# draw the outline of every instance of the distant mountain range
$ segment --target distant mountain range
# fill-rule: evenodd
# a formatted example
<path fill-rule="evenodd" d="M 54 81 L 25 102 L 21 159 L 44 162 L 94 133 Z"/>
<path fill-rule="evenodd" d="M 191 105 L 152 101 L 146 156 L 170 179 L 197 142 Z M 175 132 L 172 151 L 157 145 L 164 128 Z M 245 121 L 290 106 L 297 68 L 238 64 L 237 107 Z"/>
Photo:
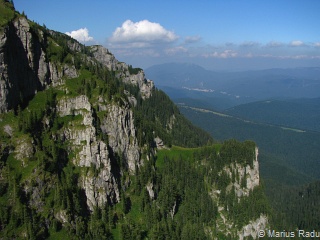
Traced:
<path fill-rule="evenodd" d="M 217 109 L 224 109 L 241 104 L 268 99 L 314 98 L 320 97 L 320 67 L 283 69 L 272 69 L 255 71 L 233 72 L 217 72 L 207 70 L 195 64 L 177 63 L 170 63 L 166 64 L 156 65 L 145 70 L 146 76 L 154 81 L 157 86 L 167 92 L 172 99 L 188 97 L 189 98 L 200 99 L 206 102 L 212 102 L 212 99 L 221 99 L 223 104 L 216 104 Z"/>

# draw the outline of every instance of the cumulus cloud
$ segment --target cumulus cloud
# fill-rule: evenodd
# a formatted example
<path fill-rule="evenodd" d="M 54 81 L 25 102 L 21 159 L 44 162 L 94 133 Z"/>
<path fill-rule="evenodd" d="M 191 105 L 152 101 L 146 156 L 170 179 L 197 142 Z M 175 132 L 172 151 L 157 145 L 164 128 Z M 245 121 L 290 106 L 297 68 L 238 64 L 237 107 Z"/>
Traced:
<path fill-rule="evenodd" d="M 208 54 L 204 54 L 204 57 L 209 58 L 211 57 L 216 58 L 233 58 L 238 56 L 238 53 L 233 50 L 228 49 L 230 50 L 225 50 L 222 52 L 218 52 L 216 51 L 212 53 Z"/>
<path fill-rule="evenodd" d="M 123 24 L 114 31 L 112 36 L 109 40 L 112 42 L 124 43 L 133 42 L 172 42 L 178 39 L 178 36 L 174 32 L 166 30 L 165 28 L 158 23 L 151 22 L 147 20 L 143 20 L 138 22 L 133 22 L 130 20 L 126 20 Z"/>
<path fill-rule="evenodd" d="M 80 42 L 89 42 L 94 40 L 93 37 L 89 36 L 89 30 L 86 28 L 81 28 L 79 29 L 74 31 L 68 32 L 66 32 L 66 34 L 79 41 Z"/>
<path fill-rule="evenodd" d="M 295 40 L 297 41 L 292 41 L 290 45 L 290 46 L 297 47 L 305 45 L 303 44 L 305 43 L 299 40 Z"/>

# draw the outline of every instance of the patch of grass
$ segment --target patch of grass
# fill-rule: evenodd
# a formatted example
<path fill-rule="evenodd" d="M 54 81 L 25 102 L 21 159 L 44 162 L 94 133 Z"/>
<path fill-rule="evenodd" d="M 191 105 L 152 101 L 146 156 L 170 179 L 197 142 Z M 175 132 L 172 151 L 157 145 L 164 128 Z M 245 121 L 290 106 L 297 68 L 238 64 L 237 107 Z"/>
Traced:
<path fill-rule="evenodd" d="M 82 94 L 86 94 L 85 84 L 87 80 L 92 78 L 92 74 L 90 71 L 83 69 L 82 69 L 79 74 L 79 77 L 75 78 L 67 79 L 66 81 L 66 85 L 69 92 L 69 95 L 73 96 L 77 96 Z"/>
<path fill-rule="evenodd" d="M 131 204 L 131 208 L 127 216 L 128 217 L 132 219 L 134 219 L 134 221 L 141 223 L 139 224 L 143 223 L 143 213 L 142 213 L 140 208 L 141 204 L 141 197 L 133 194 L 131 194 L 130 197 Z"/>
<path fill-rule="evenodd" d="M 42 113 L 46 108 L 47 101 L 49 100 L 47 91 L 41 91 L 43 92 L 38 92 L 34 97 L 29 103 L 28 108 L 29 109 L 36 112 L 37 113 Z"/>
<path fill-rule="evenodd" d="M 164 162 L 164 158 L 167 157 L 171 159 L 176 159 L 181 158 L 185 160 L 193 160 L 193 153 L 198 149 L 196 148 L 186 148 L 175 146 L 171 147 L 173 148 L 167 149 L 163 149 L 158 151 L 157 156 L 156 167 L 162 168 L 161 167 L 163 166 Z"/>
<path fill-rule="evenodd" d="M 194 161 L 194 153 L 205 149 L 206 148 L 212 149 L 212 151 L 219 152 L 221 148 L 222 144 L 212 144 L 214 145 L 204 147 L 196 148 L 187 148 L 176 146 L 171 147 L 173 148 L 167 149 L 163 149 L 158 151 L 157 156 L 156 167 L 162 167 L 164 163 L 164 158 L 167 157 L 171 159 L 176 159 L 180 158 L 184 160 L 190 161 Z"/>

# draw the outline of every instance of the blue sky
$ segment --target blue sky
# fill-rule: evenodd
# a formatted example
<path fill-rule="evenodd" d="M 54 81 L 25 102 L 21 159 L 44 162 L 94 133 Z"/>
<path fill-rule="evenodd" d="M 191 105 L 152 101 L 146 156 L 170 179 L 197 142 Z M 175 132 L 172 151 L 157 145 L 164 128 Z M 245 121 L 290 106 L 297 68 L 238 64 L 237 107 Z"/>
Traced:
<path fill-rule="evenodd" d="M 146 68 L 155 64 L 170 62 L 192 62 L 203 66 L 208 69 L 219 70 L 260 69 L 276 67 L 283 67 L 320 66 L 320 20 L 319 16 L 320 8 L 320 1 L 316 0 L 301 1 L 295 0 L 259 0 L 181 1 L 166 0 L 158 1 L 106 1 L 100 0 L 82 1 L 14 0 L 15 7 L 20 12 L 24 11 L 29 18 L 40 24 L 45 24 L 48 28 L 68 34 L 87 45 L 100 44 L 111 50 L 120 61 L 124 61 L 137 67 Z"/>

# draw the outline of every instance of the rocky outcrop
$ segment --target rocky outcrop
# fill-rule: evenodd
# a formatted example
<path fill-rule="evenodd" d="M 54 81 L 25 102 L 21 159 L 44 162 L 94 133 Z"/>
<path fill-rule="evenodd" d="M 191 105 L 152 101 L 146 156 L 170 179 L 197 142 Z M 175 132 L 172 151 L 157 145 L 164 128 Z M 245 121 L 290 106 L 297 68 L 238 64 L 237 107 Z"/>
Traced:
<path fill-rule="evenodd" d="M 92 46 L 91 51 L 95 59 L 99 62 L 105 66 L 110 70 L 116 72 L 116 77 L 120 78 L 124 82 L 139 86 L 140 92 L 142 97 L 145 98 L 149 98 L 151 95 L 152 89 L 154 88 L 154 84 L 153 81 L 146 79 L 143 70 L 138 71 L 138 73 L 132 74 L 130 73 L 129 66 L 126 64 L 118 61 L 112 53 L 111 53 L 105 48 L 101 46 Z"/>
<path fill-rule="evenodd" d="M 85 176 L 82 176 L 80 184 L 85 191 L 89 208 L 91 209 L 95 206 L 104 206 L 105 203 L 115 203 L 119 201 L 119 188 L 115 175 L 114 177 L 112 159 L 117 155 L 126 166 L 130 173 L 134 174 L 136 167 L 140 165 L 140 150 L 138 144 L 134 122 L 133 112 L 129 107 L 129 105 L 121 106 L 114 104 L 106 104 L 101 100 L 98 106 L 106 111 L 106 113 L 102 120 L 101 129 L 108 139 L 108 145 L 104 142 L 97 139 L 96 134 L 97 129 L 94 126 L 93 110 L 88 98 L 84 94 L 76 97 L 64 97 L 59 100 L 57 104 L 57 112 L 60 117 L 70 116 L 77 116 L 66 125 L 62 130 L 60 136 L 64 141 L 70 141 L 70 151 L 77 153 L 72 161 L 76 166 L 92 168 Z"/>
<path fill-rule="evenodd" d="M 12 23 L 7 26 L 0 37 L 1 41 L 0 46 L 0 112 L 4 112 L 15 106 L 24 98 L 34 95 L 36 91 L 40 89 L 42 84 L 46 83 L 48 79 L 39 79 L 38 75 L 39 65 L 38 63 L 43 60 L 43 55 L 41 49 L 37 48 L 36 45 L 38 39 L 32 37 L 32 36 L 28 22 L 24 17 L 20 17 Z M 43 76 L 42 72 L 43 68 L 40 68 L 40 75 Z"/>
<path fill-rule="evenodd" d="M 238 204 L 243 198 L 250 198 L 250 195 L 255 188 L 259 187 L 260 183 L 259 171 L 258 154 L 258 149 L 256 146 L 255 151 L 255 156 L 252 163 L 247 165 L 238 163 L 236 161 L 224 167 L 221 172 L 218 173 L 219 175 L 226 174 L 231 181 L 229 185 L 225 188 L 225 194 L 230 194 L 236 196 Z M 218 218 L 216 227 L 216 231 L 223 233 L 226 236 L 237 236 L 237 239 L 245 239 L 250 236 L 254 239 L 258 239 L 258 234 L 260 230 L 264 230 L 268 225 L 268 217 L 262 213 L 260 217 L 254 220 L 251 220 L 239 230 L 235 231 L 238 227 L 231 219 L 229 216 L 229 208 L 224 206 L 224 202 L 220 201 L 220 198 L 223 190 L 213 187 L 210 196 L 216 201 L 221 203 L 217 203 L 218 211 Z M 212 239 L 216 239 L 214 235 Z"/>
<path fill-rule="evenodd" d="M 66 64 L 62 64 L 59 66 L 55 63 L 49 61 L 46 52 L 45 46 L 48 45 L 47 39 L 44 32 L 39 29 L 36 30 L 31 27 L 28 21 L 25 17 L 21 16 L 7 26 L 1 34 L 0 32 L 0 113 L 5 112 L 17 106 L 22 101 L 30 98 L 35 95 L 36 92 L 44 89 L 50 84 L 56 85 L 61 84 L 62 77 L 65 76 L 70 78 L 79 76 L 74 66 L 70 66 Z M 73 46 L 74 50 L 80 47 Z"/>
<path fill-rule="evenodd" d="M 259 231 L 263 230 L 263 232 L 266 228 L 268 224 L 268 220 L 267 216 L 263 215 L 261 215 L 258 219 L 251 221 L 239 231 L 238 232 L 239 240 L 241 240 L 246 239 L 246 238 L 251 236 L 254 239 L 258 239 L 259 237 Z"/>
<path fill-rule="evenodd" d="M 58 102 L 57 107 L 58 114 L 62 117 L 70 115 L 74 116 L 75 115 L 81 116 L 81 120 L 70 121 L 68 125 L 64 127 L 61 134 L 61 138 L 71 142 L 69 150 L 77 153 L 73 160 L 73 162 L 76 166 L 89 168 L 86 174 L 81 176 L 79 184 L 84 190 L 87 198 L 87 205 L 92 211 L 95 206 L 103 207 L 107 203 L 115 203 L 119 201 L 119 189 L 116 178 L 113 173 L 112 164 L 112 160 L 109 153 L 108 146 L 102 141 L 97 139 L 96 134 L 96 129 L 93 124 L 92 109 L 88 99 L 85 95 L 72 98 L 63 98 Z"/>
<path fill-rule="evenodd" d="M 22 162 L 22 166 L 26 166 L 28 159 L 32 157 L 34 153 L 33 144 L 32 139 L 26 135 L 22 136 L 16 141 L 15 155 L 16 159 L 20 160 Z"/>
<path fill-rule="evenodd" d="M 101 128 L 104 133 L 108 135 L 108 143 L 115 153 L 117 153 L 120 158 L 124 159 L 127 164 L 127 167 L 131 173 L 134 173 L 136 166 L 140 166 L 140 152 L 136 135 L 136 131 L 134 123 L 134 119 L 132 110 L 127 106 L 121 107 L 115 104 L 107 105 L 107 113 L 102 123 Z"/>
<path fill-rule="evenodd" d="M 250 191 L 252 191 L 255 187 L 259 186 L 260 180 L 259 173 L 258 152 L 258 148 L 256 148 L 255 151 L 255 158 L 253 161 L 252 167 L 249 165 L 244 166 L 240 164 L 236 163 L 234 163 L 229 166 L 224 168 L 224 170 L 229 176 L 231 179 L 233 173 L 237 174 L 238 176 L 233 183 L 230 184 L 227 188 L 227 189 L 231 190 L 233 186 L 234 187 L 236 195 L 239 197 L 245 196 L 249 196 Z"/>

